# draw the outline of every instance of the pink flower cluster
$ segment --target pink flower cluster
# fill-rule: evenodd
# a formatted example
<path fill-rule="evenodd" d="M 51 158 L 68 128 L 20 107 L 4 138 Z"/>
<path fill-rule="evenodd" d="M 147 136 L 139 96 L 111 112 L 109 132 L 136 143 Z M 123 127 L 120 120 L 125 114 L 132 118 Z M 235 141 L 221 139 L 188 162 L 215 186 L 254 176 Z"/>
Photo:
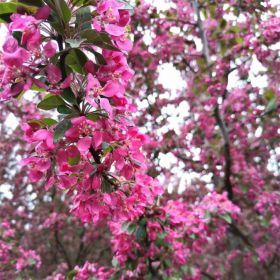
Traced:
<path fill-rule="evenodd" d="M 101 1 L 96 8 L 97 16 L 93 18 L 93 28 L 99 32 L 106 32 L 119 51 L 113 51 L 93 46 L 89 47 L 95 52 L 99 52 L 107 63 L 97 67 L 94 61 L 89 59 L 84 66 L 86 73 L 85 88 L 73 93 L 77 99 L 80 91 L 85 91 L 81 101 L 81 107 L 75 106 L 76 114 L 68 119 L 64 119 L 61 123 L 41 126 L 37 121 L 22 124 L 25 135 L 25 140 L 34 145 L 34 153 L 22 161 L 22 166 L 28 166 L 30 180 L 34 183 L 46 178 L 46 191 L 55 185 L 64 190 L 73 197 L 72 213 L 85 222 L 93 221 L 98 222 L 109 217 L 123 221 L 137 218 L 143 214 L 146 205 L 152 204 L 156 196 L 162 194 L 162 190 L 157 181 L 146 175 L 146 161 L 141 149 L 146 140 L 146 136 L 139 132 L 130 119 L 130 113 L 136 109 L 125 95 L 126 86 L 134 74 L 127 63 L 125 52 L 131 48 L 131 43 L 126 36 L 130 19 L 129 12 L 123 8 L 117 1 Z M 40 83 L 40 87 L 55 95 L 60 95 L 65 89 L 79 85 L 83 76 L 75 73 L 76 77 L 71 73 L 63 79 L 63 72 L 57 64 L 49 63 L 43 70 L 47 79 Z M 38 29 L 39 21 L 32 16 L 24 17 L 24 25 L 22 25 L 23 16 L 18 15 L 13 18 L 13 23 L 8 27 L 12 30 L 20 25 L 20 31 L 25 32 L 25 28 L 32 26 L 33 37 L 38 39 L 38 44 L 32 44 L 30 51 L 38 53 L 35 58 L 48 59 L 54 56 L 56 51 L 56 45 L 51 40 L 40 50 L 40 38 Z M 54 142 L 54 135 L 61 125 L 67 125 L 63 136 L 58 140 Z M 25 60 L 26 67 L 30 70 L 39 60 Z M 89 48 L 88 44 L 80 44 L 81 51 Z M 12 38 L 13 43 L 17 49 L 16 39 Z M 28 47 L 22 51 L 29 52 Z M 20 74 L 27 72 L 25 68 Z M 35 83 L 34 78 L 29 84 Z"/>
<path fill-rule="evenodd" d="M 265 40 L 268 44 L 273 44 L 278 42 L 280 38 L 280 17 L 273 17 L 263 23 L 263 30 L 262 34 Z"/>
<path fill-rule="evenodd" d="M 226 193 L 220 194 L 213 192 L 201 200 L 198 204 L 188 207 L 184 201 L 180 200 L 173 200 L 167 201 L 164 207 L 157 207 L 146 209 L 145 214 L 136 222 L 122 224 L 111 222 L 110 227 L 113 237 L 112 242 L 115 258 L 121 267 L 133 262 L 139 274 L 145 265 L 147 258 L 151 260 L 151 265 L 155 266 L 155 269 L 164 268 L 164 261 L 162 258 L 169 259 L 172 264 L 170 267 L 178 271 L 180 267 L 187 263 L 191 265 L 191 257 L 194 255 L 202 255 L 208 245 L 218 241 L 225 237 L 228 225 L 238 218 L 240 209 L 228 200 Z"/>
<path fill-rule="evenodd" d="M 100 280 L 105 280 L 107 279 L 111 276 L 114 271 L 114 269 L 108 269 L 104 267 L 98 267 L 96 264 L 87 262 L 82 266 L 84 267 L 75 267 L 75 280 L 87 280 L 92 278 Z"/>
<path fill-rule="evenodd" d="M 46 6 L 38 10 L 37 14 L 33 16 L 18 14 L 13 14 L 11 17 L 11 22 L 8 26 L 8 33 L 2 48 L 2 53 L 0 50 L 0 87 L 2 88 L 0 97 L 2 100 L 6 100 L 18 95 L 22 92 L 30 89 L 33 84 L 43 88 L 43 84 L 39 79 L 35 78 L 35 74 L 41 72 L 38 67 L 43 60 L 50 55 L 51 51 L 54 54 L 54 50 L 50 51 L 50 44 L 46 44 L 45 49 L 42 49 L 42 43 L 40 27 L 40 23 L 49 16 L 50 9 Z M 21 38 L 19 39 L 15 38 L 12 33 L 21 33 Z"/>
<path fill-rule="evenodd" d="M 31 250 L 27 250 L 21 246 L 15 243 L 15 238 L 16 232 L 12 225 L 7 221 L 2 221 L 0 224 L 0 233 L 1 237 L 0 244 L 0 278 L 5 277 L 5 271 L 7 267 L 11 270 L 13 269 L 17 271 L 17 273 L 26 269 L 30 268 L 34 266 L 39 269 L 41 265 L 41 260 L 39 255 L 35 251 Z"/>

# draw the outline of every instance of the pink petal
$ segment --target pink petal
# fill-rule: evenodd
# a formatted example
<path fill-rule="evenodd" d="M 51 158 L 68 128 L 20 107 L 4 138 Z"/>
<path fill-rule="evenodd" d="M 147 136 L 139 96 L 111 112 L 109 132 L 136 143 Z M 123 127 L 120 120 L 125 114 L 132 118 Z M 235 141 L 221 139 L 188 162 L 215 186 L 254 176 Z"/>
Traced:
<path fill-rule="evenodd" d="M 93 89 L 96 88 L 100 87 L 100 83 L 99 82 L 92 74 L 88 74 L 88 83 L 86 89 L 87 93 L 88 92 Z"/>
<path fill-rule="evenodd" d="M 37 12 L 35 15 L 35 18 L 38 20 L 44 20 L 48 18 L 50 14 L 51 10 L 46 4 L 45 6 L 41 7 Z"/>
<path fill-rule="evenodd" d="M 103 139 L 102 134 L 102 133 L 98 131 L 95 131 L 93 135 L 93 143 L 95 150 L 99 148 L 99 147 L 102 143 L 102 137 Z"/>
<path fill-rule="evenodd" d="M 119 36 L 123 35 L 125 31 L 124 27 L 119 26 L 114 24 L 108 24 L 106 25 L 105 26 L 105 31 L 109 34 L 115 36 Z"/>
<path fill-rule="evenodd" d="M 18 67 L 22 66 L 23 63 L 29 58 L 29 54 L 26 50 L 22 48 L 18 48 L 14 53 L 3 53 L 3 60 L 5 64 L 11 67 L 15 66 Z"/>
<path fill-rule="evenodd" d="M 113 114 L 112 107 L 108 99 L 106 98 L 101 98 L 100 101 L 100 107 L 106 111 L 109 115 L 110 118 L 113 118 Z"/>
<path fill-rule="evenodd" d="M 43 174 L 41 171 L 36 170 L 32 169 L 34 170 L 30 170 L 29 175 L 30 181 L 33 182 L 37 182 L 42 178 Z"/>
<path fill-rule="evenodd" d="M 91 145 L 92 141 L 91 137 L 85 137 L 81 139 L 80 139 L 77 144 L 77 147 L 81 153 L 83 153 L 89 150 L 89 149 Z"/>
<path fill-rule="evenodd" d="M 53 64 L 49 64 L 47 68 L 47 74 L 49 82 L 53 84 L 57 84 L 62 78 L 62 76 L 60 68 Z"/>
<path fill-rule="evenodd" d="M 45 189 L 47 192 L 50 188 L 54 186 L 55 182 L 55 178 L 54 177 L 50 177 L 45 186 Z"/>
<path fill-rule="evenodd" d="M 120 87 L 118 82 L 113 81 L 109 81 L 104 87 L 103 90 L 102 95 L 107 97 L 118 96 L 118 92 L 120 91 Z"/>
<path fill-rule="evenodd" d="M 54 41 L 49 41 L 44 47 L 44 52 L 45 56 L 49 58 L 53 57 L 56 53 L 57 46 L 56 43 L 52 42 Z"/>
<path fill-rule="evenodd" d="M 101 177 L 98 175 L 94 175 L 92 179 L 92 189 L 95 190 L 99 190 L 101 185 Z"/>
<path fill-rule="evenodd" d="M 127 52 L 131 51 L 133 47 L 133 43 L 129 39 L 120 37 L 119 39 L 116 39 L 116 44 L 118 48 L 124 51 L 128 51 Z"/>

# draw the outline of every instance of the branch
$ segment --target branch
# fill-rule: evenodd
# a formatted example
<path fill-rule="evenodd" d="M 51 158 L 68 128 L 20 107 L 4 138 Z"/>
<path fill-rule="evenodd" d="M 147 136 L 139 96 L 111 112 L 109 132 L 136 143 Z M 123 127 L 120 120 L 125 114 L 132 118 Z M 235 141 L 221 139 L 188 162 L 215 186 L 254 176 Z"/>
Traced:
<path fill-rule="evenodd" d="M 221 131 L 223 137 L 224 143 L 224 155 L 225 159 L 224 176 L 224 187 L 226 190 L 228 194 L 228 198 L 232 201 L 234 197 L 233 190 L 230 178 L 231 176 L 231 167 L 232 163 L 231 159 L 230 146 L 228 131 L 226 124 L 220 111 L 218 103 L 217 103 L 214 110 L 214 114 L 218 125 Z M 211 68 L 210 70 L 211 61 L 209 53 L 209 47 L 208 42 L 201 17 L 199 7 L 198 0 L 194 0 L 193 3 L 194 8 L 197 16 L 197 22 L 203 47 L 203 54 L 205 58 L 207 64 L 208 72 L 209 76 L 212 77 Z"/>
<path fill-rule="evenodd" d="M 59 247 L 62 253 L 63 254 L 68 266 L 68 269 L 71 270 L 73 266 L 72 267 L 71 261 L 61 241 L 60 241 L 57 228 L 55 228 L 55 233 L 54 235 L 57 246 Z"/>
<path fill-rule="evenodd" d="M 232 162 L 231 158 L 229 137 L 227 128 L 225 123 L 220 112 L 218 104 L 215 106 L 214 113 L 215 117 L 218 124 L 222 133 L 222 134 L 224 141 L 224 155 L 225 159 L 224 178 L 224 187 L 227 191 L 228 195 L 228 197 L 231 201 L 234 197 L 233 190 L 230 178 L 231 176 L 231 170 Z"/>
<path fill-rule="evenodd" d="M 97 164 L 101 164 L 101 159 L 100 161 L 99 153 L 96 151 L 95 150 L 91 145 L 90 150 L 90 152 L 94 159 Z"/>

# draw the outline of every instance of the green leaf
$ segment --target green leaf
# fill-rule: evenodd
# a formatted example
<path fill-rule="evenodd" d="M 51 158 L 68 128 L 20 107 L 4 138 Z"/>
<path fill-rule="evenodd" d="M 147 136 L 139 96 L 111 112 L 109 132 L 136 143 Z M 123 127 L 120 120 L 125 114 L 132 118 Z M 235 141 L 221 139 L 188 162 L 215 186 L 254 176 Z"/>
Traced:
<path fill-rule="evenodd" d="M 33 124 L 37 125 L 41 128 L 51 127 L 52 126 L 58 123 L 57 122 L 57 121 L 50 118 L 45 118 L 41 119 L 33 119 L 28 122 L 28 123 L 32 125 Z"/>
<path fill-rule="evenodd" d="M 274 98 L 275 97 L 275 93 L 273 89 L 272 88 L 268 88 L 264 91 L 264 95 L 265 97 L 268 101 Z"/>
<path fill-rule="evenodd" d="M 74 0 L 73 3 L 74 6 L 82 6 L 91 4 L 92 0 Z"/>
<path fill-rule="evenodd" d="M 69 44 L 71 48 L 76 48 L 80 47 L 81 43 L 85 41 L 87 39 L 66 39 L 65 41 Z"/>
<path fill-rule="evenodd" d="M 232 219 L 229 213 L 226 213 L 222 215 L 219 216 L 227 222 L 227 223 L 231 224 L 232 223 Z"/>
<path fill-rule="evenodd" d="M 42 121 L 42 122 L 46 127 L 50 127 L 58 123 L 57 122 L 57 121 L 51 118 L 44 118 L 40 120 Z"/>
<path fill-rule="evenodd" d="M 134 233 L 136 229 L 137 225 L 135 224 L 130 224 L 128 227 L 127 232 L 130 234 Z"/>
<path fill-rule="evenodd" d="M 66 131 L 72 127 L 72 123 L 68 120 L 64 120 L 58 124 L 54 131 L 54 142 L 56 143 L 64 137 Z"/>
<path fill-rule="evenodd" d="M 236 43 L 241 44 L 245 41 L 244 40 L 242 37 L 236 37 L 235 39 Z"/>
<path fill-rule="evenodd" d="M 108 34 L 104 32 L 98 32 L 94 30 L 86 30 L 81 33 L 81 37 L 86 39 L 86 42 L 90 43 L 101 48 L 118 51 L 120 50 L 114 46 Z"/>
<path fill-rule="evenodd" d="M 211 219 L 211 213 L 208 211 L 206 211 L 204 217 L 206 219 Z"/>
<path fill-rule="evenodd" d="M 221 55 L 224 56 L 225 56 L 226 52 L 228 48 L 225 42 L 224 41 L 220 41 L 220 47 Z"/>
<path fill-rule="evenodd" d="M 102 142 L 102 157 L 103 157 L 109 153 L 113 151 L 114 148 L 112 146 L 105 142 Z"/>
<path fill-rule="evenodd" d="M 12 21 L 10 19 L 11 14 L 17 12 L 17 8 L 19 7 L 23 7 L 27 12 L 34 13 L 39 9 L 33 5 L 31 6 L 27 5 L 23 3 L 8 2 L 6 3 L 0 3 L 0 22 L 8 22 Z"/>
<path fill-rule="evenodd" d="M 227 23 L 227 22 L 223 17 L 222 20 L 221 20 L 219 25 L 220 27 L 220 29 L 224 29 L 226 27 Z"/>
<path fill-rule="evenodd" d="M 77 271 L 73 269 L 72 271 L 71 269 L 70 273 L 69 271 L 66 278 L 66 280 L 73 280 L 75 276 L 77 273 Z"/>
<path fill-rule="evenodd" d="M 87 115 L 86 118 L 93 121 L 97 121 L 99 117 L 99 115 L 92 113 L 91 113 Z"/>
<path fill-rule="evenodd" d="M 57 108 L 58 113 L 66 115 L 74 113 L 73 112 L 73 110 L 65 105 L 59 105 Z"/>
<path fill-rule="evenodd" d="M 91 27 L 92 17 L 91 12 L 89 7 L 83 7 L 78 10 L 76 14 L 76 29 L 80 31 L 85 31 L 83 30 L 91 29 Z"/>
<path fill-rule="evenodd" d="M 146 237 L 146 230 L 144 226 L 138 226 L 138 227 L 135 234 L 137 239 L 137 240 L 141 241 L 145 239 Z"/>
<path fill-rule="evenodd" d="M 228 31 L 232 33 L 239 33 L 241 30 L 239 26 L 233 26 L 229 28 Z"/>
<path fill-rule="evenodd" d="M 249 189 L 248 185 L 242 184 L 241 183 L 240 188 L 243 193 L 247 193 Z"/>
<path fill-rule="evenodd" d="M 74 72 L 79 72 L 77 73 L 83 74 L 85 73 L 84 68 L 84 66 L 87 61 L 88 60 L 86 56 L 81 50 L 77 49 L 72 49 L 66 57 L 65 60 L 65 64 L 71 68 Z"/>
<path fill-rule="evenodd" d="M 46 92 L 46 89 L 38 87 L 37 85 L 33 84 L 30 90 L 32 90 L 38 92 Z"/>
<path fill-rule="evenodd" d="M 267 212 L 267 213 L 264 214 L 266 215 L 261 216 L 260 221 L 261 219 L 261 225 L 265 227 L 269 227 L 270 225 L 271 220 L 273 216 L 271 212 Z"/>
<path fill-rule="evenodd" d="M 162 246 L 166 245 L 165 238 L 167 234 L 166 232 L 162 232 L 158 234 L 156 239 L 155 242 L 157 246 Z"/>
<path fill-rule="evenodd" d="M 104 178 L 102 182 L 101 189 L 103 193 L 111 193 L 112 191 L 111 184 Z"/>
<path fill-rule="evenodd" d="M 61 18 L 66 25 L 70 20 L 72 15 L 70 10 L 67 4 L 64 0 L 54 0 L 53 2 L 55 3 L 56 9 L 56 10 L 58 14 Z"/>
<path fill-rule="evenodd" d="M 7 14 L 16 12 L 18 5 L 17 3 L 7 2 L 9 3 L 0 3 L 0 14 Z"/>
<path fill-rule="evenodd" d="M 77 165 L 80 161 L 80 155 L 73 157 L 69 157 L 68 160 L 68 164 L 72 166 Z"/>
<path fill-rule="evenodd" d="M 271 112 L 277 109 L 277 99 L 278 98 L 274 97 L 270 100 L 269 101 L 267 105 L 266 110 L 267 114 L 269 112 Z"/>
<path fill-rule="evenodd" d="M 64 100 L 71 104 L 76 104 L 76 97 L 71 89 L 72 88 L 68 88 L 64 89 L 62 93 L 60 95 Z"/>
<path fill-rule="evenodd" d="M 61 105 L 65 104 L 63 100 L 60 96 L 56 95 L 48 95 L 36 106 L 40 109 L 46 110 L 50 110 L 56 108 L 60 105 Z"/>

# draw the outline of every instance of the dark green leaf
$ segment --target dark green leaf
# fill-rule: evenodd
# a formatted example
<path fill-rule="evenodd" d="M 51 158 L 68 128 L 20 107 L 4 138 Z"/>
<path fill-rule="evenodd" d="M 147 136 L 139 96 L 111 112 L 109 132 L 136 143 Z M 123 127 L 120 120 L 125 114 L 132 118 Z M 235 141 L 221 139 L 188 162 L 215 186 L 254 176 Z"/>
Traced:
<path fill-rule="evenodd" d="M 224 19 L 221 20 L 219 25 L 221 29 L 224 29 L 226 27 L 227 23 L 228 22 Z"/>
<path fill-rule="evenodd" d="M 85 41 L 101 48 L 118 51 L 120 50 L 114 46 L 108 34 L 104 32 L 98 32 L 94 30 L 86 30 L 81 33 L 81 37 L 86 39 L 88 41 Z"/>
<path fill-rule="evenodd" d="M 38 7 L 44 6 L 42 5 L 44 4 L 43 1 L 39 0 L 19 0 L 18 2 L 28 5 L 30 5 Z"/>
<path fill-rule="evenodd" d="M 92 17 L 91 12 L 89 7 L 83 7 L 78 10 L 76 14 L 76 29 L 80 31 L 86 30 L 91 28 Z"/>
<path fill-rule="evenodd" d="M 61 105 L 65 104 L 63 100 L 60 96 L 56 95 L 48 95 L 36 106 L 40 109 L 46 110 L 50 110 L 56 108 L 60 105 Z"/>
<path fill-rule="evenodd" d="M 87 57 L 86 56 L 81 50 L 77 49 L 72 49 L 66 57 L 65 60 L 65 64 L 71 68 L 74 72 L 77 72 L 81 74 L 85 73 L 84 70 L 84 66 L 87 61 Z"/>
<path fill-rule="evenodd" d="M 111 185 L 110 182 L 109 182 L 104 178 L 102 182 L 101 189 L 103 193 L 111 193 L 112 191 Z"/>
<path fill-rule="evenodd" d="M 95 5 L 93 4 L 95 3 L 90 3 L 94 1 L 90 0 L 74 0 L 73 3 L 74 6 L 83 6 L 91 4 Z"/>
<path fill-rule="evenodd" d="M 137 225 L 135 224 L 131 224 L 129 225 L 127 230 L 129 234 L 131 234 L 135 232 Z"/>
<path fill-rule="evenodd" d="M 145 239 L 146 237 L 146 230 L 144 226 L 138 226 L 137 230 L 136 231 L 136 236 L 137 240 L 141 241 Z"/>
<path fill-rule="evenodd" d="M 73 112 L 73 110 L 65 105 L 60 105 L 57 107 L 57 111 L 61 114 L 66 114 L 64 115 L 72 114 Z"/>
<path fill-rule="evenodd" d="M 64 0 L 53 0 L 55 4 L 56 8 L 56 10 L 58 14 L 61 18 L 63 20 L 64 24 L 67 24 L 70 20 L 72 15 L 70 10 L 67 4 Z"/>
<path fill-rule="evenodd" d="M 72 123 L 68 120 L 64 120 L 58 124 L 54 131 L 54 142 L 56 143 L 64 137 L 66 131 L 72 127 Z"/>
<path fill-rule="evenodd" d="M 72 88 L 66 88 L 60 95 L 64 100 L 71 104 L 75 104 L 76 102 L 76 97 L 71 89 Z"/>
<path fill-rule="evenodd" d="M 51 11 L 51 15 L 49 16 L 49 20 L 50 24 L 57 32 L 59 34 L 63 35 L 65 31 L 65 29 L 63 23 L 61 22 L 61 18 L 59 16 L 55 11 L 56 8 L 52 2 L 53 1 L 46 1 L 51 3 L 47 4 L 51 7 L 53 6 L 53 10 Z"/>

